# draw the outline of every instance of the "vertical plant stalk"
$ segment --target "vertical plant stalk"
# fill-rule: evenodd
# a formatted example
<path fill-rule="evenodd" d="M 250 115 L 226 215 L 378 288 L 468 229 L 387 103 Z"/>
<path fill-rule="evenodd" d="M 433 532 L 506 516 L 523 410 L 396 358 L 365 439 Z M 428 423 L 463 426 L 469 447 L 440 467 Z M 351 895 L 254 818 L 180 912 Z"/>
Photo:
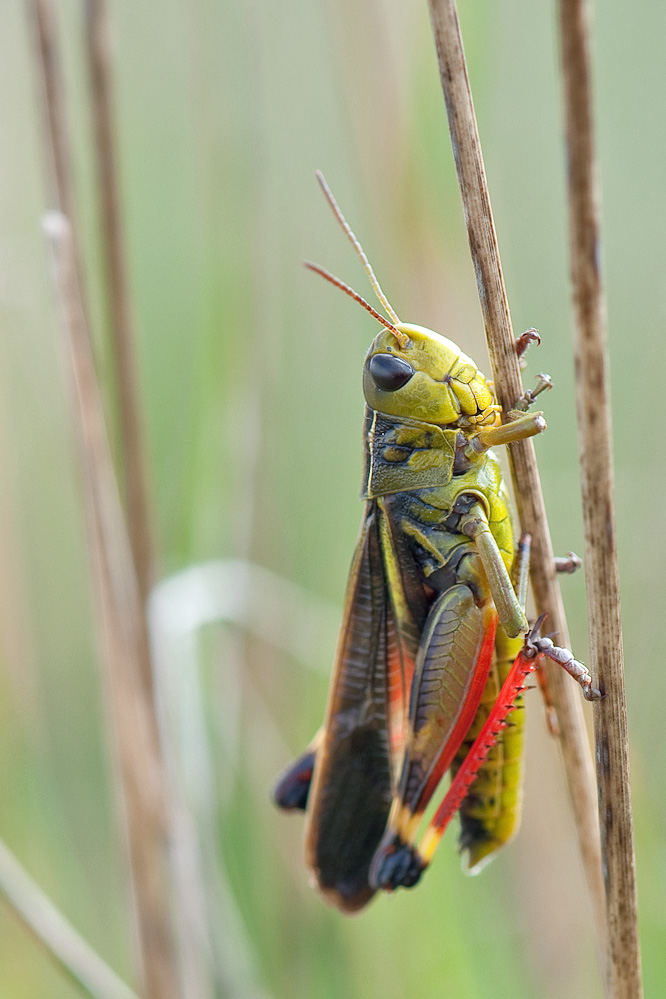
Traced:
<path fill-rule="evenodd" d="M 137 999 L 136 995 L 100 957 L 78 933 L 27 873 L 4 843 L 0 840 L 0 892 L 22 922 L 44 948 L 48 955 L 93 999 Z"/>
<path fill-rule="evenodd" d="M 458 179 L 498 400 L 504 412 L 511 409 L 523 391 L 484 166 L 456 8 L 455 0 L 428 0 Z M 557 667 L 548 666 L 549 683 L 559 723 L 561 746 L 581 854 L 591 899 L 599 953 L 605 953 L 606 923 L 594 771 L 579 690 Z M 559 586 L 555 574 L 552 547 L 533 442 L 528 440 L 509 445 L 512 479 L 522 529 L 532 534 L 531 580 L 538 613 L 548 613 L 549 627 L 558 632 L 558 642 L 570 645 Z"/>
<path fill-rule="evenodd" d="M 141 598 L 114 471 L 94 365 L 82 291 L 80 262 L 70 221 L 61 210 L 48 215 L 47 230 L 53 250 L 57 289 L 61 304 L 63 337 L 70 360 L 74 426 L 79 440 L 89 547 L 93 565 L 94 591 L 103 644 L 106 690 L 112 725 L 113 746 L 117 760 L 135 907 L 140 973 L 145 999 L 174 999 L 178 994 L 176 955 L 171 919 L 172 901 L 168 862 L 169 841 L 167 823 L 168 780 L 159 748 L 157 713 L 150 682 L 151 666 L 144 605 Z M 44 105 L 48 156 L 53 166 L 54 195 L 57 205 L 73 209 L 74 201 L 69 165 L 70 150 L 65 119 L 65 105 L 51 0 L 31 0 L 30 8 L 35 22 Z"/>
<path fill-rule="evenodd" d="M 146 467 L 140 412 L 134 349 L 134 325 L 131 306 L 117 163 L 111 79 L 111 49 L 108 16 L 104 0 L 86 0 L 86 44 L 95 135 L 95 153 L 97 168 L 111 335 L 114 356 L 124 471 L 125 499 L 128 530 L 142 602 L 145 606 L 153 578 L 154 556 L 148 502 Z M 151 679 L 149 674 L 143 679 L 150 684 Z"/>
<path fill-rule="evenodd" d="M 640 999 L 642 993 L 629 766 L 623 656 L 614 503 L 614 473 L 607 356 L 606 307 L 600 271 L 600 202 L 596 172 L 589 30 L 590 5 L 583 0 L 560 0 L 559 8 L 566 136 L 571 272 L 573 300 L 580 469 L 585 540 L 585 557 L 590 653 L 605 699 L 594 708 L 601 839 L 605 878 L 608 933 L 607 977 L 609 999 Z"/>
<path fill-rule="evenodd" d="M 79 441 L 89 545 L 93 563 L 95 597 L 102 636 L 107 693 L 123 797 L 131 874 L 134 889 L 143 991 L 147 999 L 175 999 L 178 993 L 167 860 L 166 779 L 160 754 L 154 705 L 146 694 L 140 666 L 146 653 L 146 628 L 109 447 L 84 314 L 80 298 L 70 226 L 62 212 L 52 211 L 45 217 L 45 229 L 52 248 L 57 289 L 61 306 L 63 338 L 69 356 L 75 430 Z"/>
<path fill-rule="evenodd" d="M 64 97 L 55 41 L 55 29 L 52 3 L 48 0 L 31 0 L 30 4 L 41 71 L 41 81 L 44 93 L 44 124 L 48 134 L 48 153 L 53 181 L 54 194 L 60 208 L 70 221 L 71 226 L 74 231 L 76 215 L 70 174 L 69 147 Z"/>
<path fill-rule="evenodd" d="M 113 49 L 108 7 L 105 0 L 85 0 L 86 28 L 85 40 L 95 137 L 95 150 L 110 319 L 110 329 L 114 358 L 124 473 L 126 520 L 142 607 L 146 610 L 155 570 L 154 534 L 150 506 L 134 346 L 135 335 L 125 243 L 112 85 Z M 162 716 L 159 720 L 163 760 L 171 777 L 169 821 L 173 839 L 179 846 L 171 852 L 171 872 L 178 903 L 174 914 L 182 992 L 187 999 L 200 999 L 211 994 L 210 969 L 196 946 L 205 930 L 206 912 L 188 864 L 193 860 L 184 847 L 184 840 L 194 821 L 178 790 L 170 734 Z M 158 702 L 163 703 L 160 674 L 150 656 L 144 656 L 144 680 L 148 692 L 153 690 Z"/>

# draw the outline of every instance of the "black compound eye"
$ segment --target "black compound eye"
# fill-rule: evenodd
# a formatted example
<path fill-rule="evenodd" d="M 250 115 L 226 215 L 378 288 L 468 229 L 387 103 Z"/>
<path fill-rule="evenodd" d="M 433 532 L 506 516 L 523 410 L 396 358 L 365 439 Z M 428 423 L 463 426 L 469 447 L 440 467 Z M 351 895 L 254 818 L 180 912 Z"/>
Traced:
<path fill-rule="evenodd" d="M 380 353 L 372 356 L 369 362 L 369 371 L 377 387 L 385 392 L 393 392 L 404 386 L 413 376 L 414 370 L 410 364 L 402 359 L 392 354 Z"/>

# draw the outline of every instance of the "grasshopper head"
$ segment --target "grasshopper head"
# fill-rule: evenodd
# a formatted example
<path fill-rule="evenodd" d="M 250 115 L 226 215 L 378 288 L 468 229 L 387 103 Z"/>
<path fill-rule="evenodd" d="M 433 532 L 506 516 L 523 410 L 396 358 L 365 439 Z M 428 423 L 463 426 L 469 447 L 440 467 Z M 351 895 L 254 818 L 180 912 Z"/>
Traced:
<path fill-rule="evenodd" d="M 363 306 L 385 329 L 373 341 L 365 361 L 363 377 L 363 388 L 367 403 L 373 410 L 394 417 L 411 419 L 422 422 L 464 428 L 499 423 L 498 410 L 492 392 L 485 379 L 472 360 L 460 351 L 454 343 L 432 331 L 412 324 L 402 324 L 381 288 L 367 257 L 341 211 L 322 174 L 317 171 L 317 179 L 334 214 L 352 244 L 389 319 L 381 315 L 353 289 L 318 265 L 306 262 L 305 266 L 319 274 Z"/>
<path fill-rule="evenodd" d="M 396 324 L 396 329 L 408 338 L 403 345 L 390 330 L 382 330 L 374 340 L 366 357 L 363 373 L 363 390 L 368 405 L 375 410 L 389 415 L 442 425 L 471 426 L 487 425 L 496 421 L 495 401 L 487 381 L 471 359 L 450 340 L 426 328 L 409 324 Z"/>

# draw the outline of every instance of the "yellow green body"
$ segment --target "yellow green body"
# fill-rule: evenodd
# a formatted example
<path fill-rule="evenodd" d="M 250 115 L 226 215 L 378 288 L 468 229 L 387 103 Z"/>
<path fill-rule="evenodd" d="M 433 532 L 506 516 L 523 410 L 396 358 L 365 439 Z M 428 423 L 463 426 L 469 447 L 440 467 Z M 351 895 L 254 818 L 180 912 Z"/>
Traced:
<path fill-rule="evenodd" d="M 305 855 L 313 880 L 326 900 L 346 913 L 364 907 L 378 889 L 414 886 L 424 868 L 415 846 L 428 804 L 446 770 L 457 770 L 483 723 L 527 631 L 527 620 L 512 585 L 515 541 L 505 484 L 492 445 L 533 435 L 544 428 L 543 420 L 522 416 L 503 426 L 491 388 L 473 362 L 452 341 L 422 327 L 398 324 L 375 337 L 364 363 L 363 384 L 366 406 L 364 430 L 363 520 L 349 576 L 345 605 L 322 732 L 316 743 L 287 771 L 277 787 L 276 800 L 285 808 L 306 808 Z M 467 869 L 475 870 L 515 833 L 519 822 L 522 775 L 523 708 L 519 709 L 483 764 L 461 807 L 461 846 L 467 853 Z"/>
<path fill-rule="evenodd" d="M 364 495 L 368 498 L 383 492 L 382 507 L 407 538 L 427 585 L 436 593 L 461 581 L 470 586 L 480 604 L 492 600 L 491 586 L 475 541 L 449 528 L 451 512 L 460 496 L 475 496 L 483 507 L 491 533 L 509 576 L 514 568 L 515 540 L 507 492 L 498 462 L 492 451 L 482 451 L 477 460 L 458 460 L 464 445 L 486 426 L 500 423 L 491 388 L 474 363 L 454 343 L 423 327 L 401 324 L 397 328 L 409 338 L 407 346 L 397 343 L 390 331 L 382 331 L 374 340 L 365 362 L 363 388 L 372 415 L 366 415 L 366 477 Z M 477 872 L 496 850 L 513 836 L 520 823 L 523 774 L 524 708 L 521 698 L 507 728 L 498 738 L 461 807 L 461 849 L 466 852 L 466 868 Z M 521 646 L 525 618 L 516 629 L 516 608 L 509 608 L 505 621 L 500 607 L 492 667 L 476 717 L 455 758 L 453 772 L 460 766 L 494 703 L 502 683 Z M 416 371 L 403 387 L 395 391 L 382 391 L 373 381 L 370 361 L 376 354 L 385 352 L 407 361 Z M 382 436 L 375 431 L 389 417 L 394 425 Z M 378 490 L 379 469 L 383 469 L 384 487 Z M 408 819 L 405 827 L 414 830 L 415 821 Z"/>

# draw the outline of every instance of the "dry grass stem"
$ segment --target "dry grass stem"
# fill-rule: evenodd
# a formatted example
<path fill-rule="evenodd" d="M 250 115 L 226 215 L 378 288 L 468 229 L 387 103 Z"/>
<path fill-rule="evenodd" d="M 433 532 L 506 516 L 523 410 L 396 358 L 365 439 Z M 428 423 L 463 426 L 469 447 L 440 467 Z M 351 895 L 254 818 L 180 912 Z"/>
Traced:
<path fill-rule="evenodd" d="M 139 592 L 131 548 L 129 544 L 103 416 L 83 302 L 79 261 L 69 220 L 61 211 L 47 215 L 47 231 L 53 249 L 57 288 L 61 305 L 63 337 L 70 361 L 74 424 L 79 441 L 90 554 L 93 564 L 95 595 L 103 642 L 106 687 L 126 823 L 129 863 L 134 891 L 139 956 L 146 999 L 170 999 L 179 993 L 171 918 L 171 897 L 168 871 L 167 780 L 160 753 L 156 710 L 150 682 L 150 657 L 144 606 Z M 34 0 L 31 5 L 37 29 L 39 65 L 43 85 L 48 154 L 53 165 L 57 201 L 60 206 L 75 204 L 68 162 L 69 155 L 64 102 L 51 3 L 47 0 Z"/>
<path fill-rule="evenodd" d="M 454 0 L 429 0 L 431 20 L 435 39 L 456 167 L 472 256 L 475 268 L 491 363 L 499 402 L 507 412 L 523 392 L 481 149 L 455 4 Z M 579 690 L 557 666 L 549 666 L 549 681 L 558 717 L 562 750 L 583 863 L 591 896 L 598 944 L 602 954 L 605 950 L 605 912 L 594 773 Z M 521 526 L 532 535 L 532 586 L 538 611 L 549 615 L 548 629 L 556 630 L 561 644 L 569 643 L 561 596 L 555 573 L 552 548 L 533 443 L 528 440 L 510 446 L 511 469 Z"/>
<path fill-rule="evenodd" d="M 28 0 L 28 5 L 33 21 L 43 96 L 43 126 L 47 137 L 46 152 L 50 168 L 48 174 L 52 204 L 61 209 L 69 220 L 80 283 L 83 290 L 83 272 L 78 223 L 78 216 L 71 174 L 70 149 L 68 133 L 65 97 L 56 41 L 57 37 L 53 0 Z"/>
<path fill-rule="evenodd" d="M 76 213 L 71 183 L 67 126 L 61 73 L 55 42 L 56 32 L 52 3 L 47 0 L 31 0 L 30 6 L 34 25 L 39 57 L 44 95 L 44 125 L 48 135 L 48 152 L 54 189 L 53 194 L 58 205 L 68 218 L 75 235 Z"/>
<path fill-rule="evenodd" d="M 69 223 L 63 213 L 52 211 L 45 218 L 45 228 L 53 250 L 56 284 L 61 306 L 63 336 L 70 362 L 74 423 L 79 442 L 90 550 L 93 562 L 95 595 L 103 642 L 106 687 L 123 796 L 131 871 L 134 888 L 139 946 L 146 999 L 170 999 L 178 994 L 167 861 L 166 783 L 159 746 L 155 709 L 142 681 L 144 658 L 148 653 L 145 618 L 141 604 L 113 466 L 80 296 Z"/>
<path fill-rule="evenodd" d="M 26 872 L 5 844 L 0 840 L 0 893 L 27 928 L 44 947 L 49 956 L 93 999 L 137 999 L 136 994 L 127 986 L 78 933 Z"/>
<path fill-rule="evenodd" d="M 599 685 L 607 697 L 594 708 L 602 850 L 605 876 L 608 931 L 608 994 L 611 999 L 640 999 L 642 992 L 636 892 L 622 640 L 613 488 L 614 480 L 606 333 L 606 307 L 600 272 L 600 212 L 595 159 L 589 30 L 589 5 L 583 0 L 562 0 L 559 4 L 567 152 L 571 272 L 574 312 L 577 399 L 590 651 L 592 663 L 598 672 Z"/>
<path fill-rule="evenodd" d="M 111 53 L 109 25 L 106 7 L 102 0 L 86 0 L 86 40 L 95 134 L 95 147 L 107 283 L 111 336 L 114 354 L 122 446 L 120 450 L 124 466 L 124 481 L 128 529 L 142 601 L 145 605 L 153 577 L 154 559 L 147 493 L 147 480 L 134 351 L 134 331 L 125 248 L 115 138 L 110 66 Z M 150 674 L 143 679 L 150 684 Z"/>

